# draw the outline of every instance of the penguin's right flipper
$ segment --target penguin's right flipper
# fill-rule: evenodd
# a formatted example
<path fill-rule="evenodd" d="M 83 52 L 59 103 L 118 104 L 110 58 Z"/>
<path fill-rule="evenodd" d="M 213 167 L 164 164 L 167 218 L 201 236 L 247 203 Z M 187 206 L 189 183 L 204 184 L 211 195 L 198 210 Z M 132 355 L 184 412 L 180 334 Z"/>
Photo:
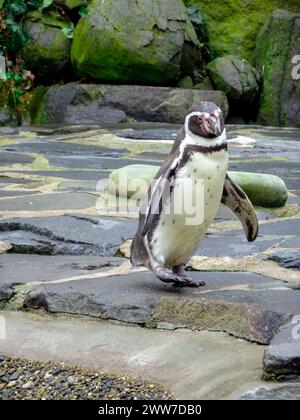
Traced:
<path fill-rule="evenodd" d="M 223 195 L 221 200 L 222 204 L 223 204 L 230 208 L 235 215 L 239 218 L 242 224 L 248 241 L 250 242 L 254 241 L 257 237 L 258 233 L 258 222 L 256 214 L 254 209 L 249 199 L 245 193 L 238 185 L 233 182 L 227 174 L 224 185 Z"/>
<path fill-rule="evenodd" d="M 174 181 L 175 177 L 175 168 L 169 166 L 164 174 L 161 174 L 159 178 L 156 181 L 152 190 L 149 190 L 150 197 L 148 199 L 148 206 L 146 212 L 142 234 L 144 237 L 148 232 L 150 226 L 153 226 L 153 222 L 156 217 L 162 212 L 163 202 L 167 202 L 171 192 L 172 185 Z"/>

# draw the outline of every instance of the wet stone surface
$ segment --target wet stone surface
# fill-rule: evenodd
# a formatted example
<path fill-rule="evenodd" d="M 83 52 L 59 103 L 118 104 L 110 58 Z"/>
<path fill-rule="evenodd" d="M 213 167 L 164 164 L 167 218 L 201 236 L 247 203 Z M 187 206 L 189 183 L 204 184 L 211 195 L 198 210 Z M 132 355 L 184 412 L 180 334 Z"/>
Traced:
<path fill-rule="evenodd" d="M 183 290 L 161 283 L 150 273 L 131 268 L 128 260 L 120 250 L 126 240 L 134 236 L 137 222 L 134 214 L 110 212 L 104 215 L 97 206 L 99 195 L 96 191 L 97 181 L 106 179 L 112 170 L 131 164 L 159 165 L 171 148 L 178 126 L 151 123 L 147 124 L 119 125 L 104 129 L 94 125 L 87 127 L 48 127 L 36 129 L 0 129 L 0 241 L 10 245 L 4 248 L 7 253 L 1 255 L 0 301 L 2 307 L 43 309 L 52 313 L 68 313 L 116 320 L 150 327 L 204 329 L 227 332 L 235 337 L 265 344 L 271 343 L 267 366 L 272 366 L 272 375 L 282 374 L 272 351 L 279 344 L 275 341 L 280 327 L 293 319 L 300 311 L 300 281 L 299 266 L 300 244 L 300 167 L 299 130 L 228 126 L 229 148 L 231 158 L 230 169 L 271 174 L 282 177 L 289 191 L 288 203 L 284 209 L 256 209 L 261 226 L 257 242 L 247 243 L 240 224 L 228 211 L 221 208 L 205 239 L 197 249 L 196 256 L 205 258 L 190 275 L 195 279 L 205 279 L 207 287 L 194 290 Z M 290 375 L 299 375 L 293 364 L 300 351 L 297 346 L 289 353 L 290 359 L 283 364 L 290 367 Z"/>
<path fill-rule="evenodd" d="M 300 392 L 300 384 L 294 383 L 296 384 L 290 383 L 286 383 L 279 385 L 268 385 L 259 387 L 254 390 L 250 391 L 246 393 L 239 398 L 242 400 L 299 400 Z"/>
<path fill-rule="evenodd" d="M 265 375 L 273 379 L 293 378 L 291 379 L 300 378 L 300 315 L 295 315 L 289 323 L 281 327 L 279 332 L 271 341 L 270 345 L 265 350 L 263 363 Z"/>

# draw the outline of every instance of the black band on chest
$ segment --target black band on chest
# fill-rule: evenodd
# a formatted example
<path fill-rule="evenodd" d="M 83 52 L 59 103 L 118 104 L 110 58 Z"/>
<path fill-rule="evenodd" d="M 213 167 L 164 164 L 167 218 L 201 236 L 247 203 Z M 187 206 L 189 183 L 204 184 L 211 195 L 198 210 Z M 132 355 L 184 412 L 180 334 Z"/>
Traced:
<path fill-rule="evenodd" d="M 194 144 L 190 145 L 186 145 L 183 154 L 180 164 L 181 167 L 185 165 L 185 164 L 190 158 L 193 153 L 200 153 L 204 155 L 213 154 L 211 153 L 222 151 L 227 151 L 228 149 L 227 143 L 220 143 L 222 144 L 211 146 L 203 146 Z"/>

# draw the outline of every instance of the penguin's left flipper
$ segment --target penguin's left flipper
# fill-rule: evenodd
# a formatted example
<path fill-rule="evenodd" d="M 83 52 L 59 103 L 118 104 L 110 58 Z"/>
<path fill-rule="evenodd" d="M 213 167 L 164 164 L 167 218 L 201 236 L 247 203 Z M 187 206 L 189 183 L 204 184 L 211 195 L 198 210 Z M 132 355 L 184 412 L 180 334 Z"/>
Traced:
<path fill-rule="evenodd" d="M 256 214 L 254 209 L 249 199 L 245 193 L 238 185 L 233 182 L 227 174 L 224 185 L 223 195 L 221 201 L 222 203 L 232 210 L 232 211 L 240 220 L 242 224 L 248 241 L 251 242 L 257 238 L 258 234 L 258 222 Z"/>

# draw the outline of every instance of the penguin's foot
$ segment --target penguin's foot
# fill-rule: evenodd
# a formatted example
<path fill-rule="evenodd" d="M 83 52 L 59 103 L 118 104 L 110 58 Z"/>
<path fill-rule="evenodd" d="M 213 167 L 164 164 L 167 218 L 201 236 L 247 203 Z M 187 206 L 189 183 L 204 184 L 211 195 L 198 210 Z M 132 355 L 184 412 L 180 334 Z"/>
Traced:
<path fill-rule="evenodd" d="M 184 273 L 185 274 L 177 274 L 173 268 L 173 272 L 161 267 L 157 267 L 155 270 L 155 273 L 158 279 L 159 279 L 165 283 L 172 283 L 176 286 L 181 287 L 197 287 L 204 286 L 206 282 L 195 282 L 191 279 Z"/>
<path fill-rule="evenodd" d="M 187 274 L 185 270 L 185 265 L 183 264 L 180 265 L 176 266 L 172 268 L 173 274 L 175 274 L 183 283 L 184 281 L 184 285 L 180 287 L 198 287 L 205 286 L 207 282 L 203 281 L 194 282 Z"/>

